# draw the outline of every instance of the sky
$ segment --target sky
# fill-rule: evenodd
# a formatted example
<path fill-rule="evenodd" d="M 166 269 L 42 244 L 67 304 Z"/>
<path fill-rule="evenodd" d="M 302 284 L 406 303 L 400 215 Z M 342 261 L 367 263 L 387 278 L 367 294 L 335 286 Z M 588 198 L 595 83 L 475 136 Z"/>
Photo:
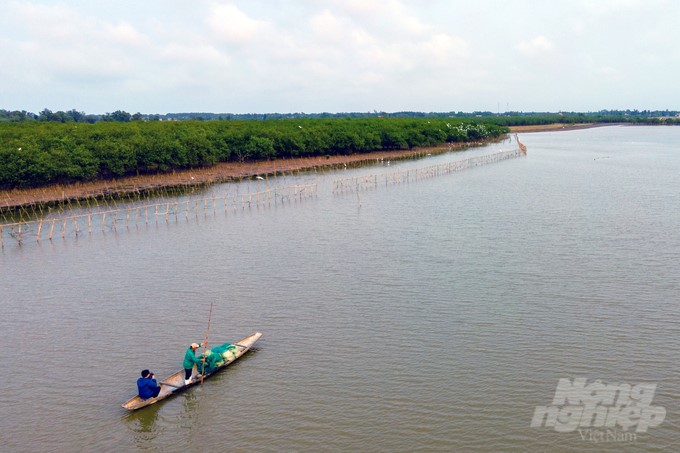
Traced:
<path fill-rule="evenodd" d="M 135 113 L 211 112 L 216 113 L 423 112 L 524 111 L 556 112 L 563 111 L 592 112 L 602 110 L 680 110 L 680 0 L 157 0 L 2 0 L 0 11 L 0 109 L 36 112 L 74 109 L 95 115 L 120 110 Z"/>

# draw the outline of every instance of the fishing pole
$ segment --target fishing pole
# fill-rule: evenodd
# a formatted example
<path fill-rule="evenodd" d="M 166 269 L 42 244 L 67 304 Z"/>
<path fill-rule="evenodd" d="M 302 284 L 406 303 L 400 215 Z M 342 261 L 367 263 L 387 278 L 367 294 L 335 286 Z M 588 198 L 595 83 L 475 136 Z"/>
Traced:
<path fill-rule="evenodd" d="M 204 345 L 204 358 L 202 364 L 201 379 L 201 383 L 202 385 L 204 379 L 205 361 L 207 358 L 206 354 L 209 338 L 210 327 L 211 321 L 211 319 L 213 304 L 211 301 L 210 307 L 208 323 L 207 327 L 205 340 Z"/>

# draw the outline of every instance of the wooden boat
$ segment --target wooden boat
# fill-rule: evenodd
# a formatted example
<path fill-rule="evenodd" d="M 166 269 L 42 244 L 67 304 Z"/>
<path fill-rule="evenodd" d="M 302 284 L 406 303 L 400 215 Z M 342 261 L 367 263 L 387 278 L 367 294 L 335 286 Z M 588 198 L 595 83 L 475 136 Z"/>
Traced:
<path fill-rule="evenodd" d="M 198 383 L 202 382 L 201 378 L 196 377 L 195 371 L 191 382 L 186 386 L 184 382 L 184 371 L 183 369 L 160 381 L 161 390 L 158 396 L 153 398 L 143 399 L 138 396 L 134 397 L 122 404 L 122 407 L 130 411 L 146 407 L 171 396 Z M 263 334 L 256 332 L 244 338 L 233 344 L 237 347 L 233 359 L 229 361 L 225 361 L 224 365 L 216 369 L 210 373 L 206 373 L 203 377 L 203 381 L 229 365 L 245 354 L 260 338 Z"/>

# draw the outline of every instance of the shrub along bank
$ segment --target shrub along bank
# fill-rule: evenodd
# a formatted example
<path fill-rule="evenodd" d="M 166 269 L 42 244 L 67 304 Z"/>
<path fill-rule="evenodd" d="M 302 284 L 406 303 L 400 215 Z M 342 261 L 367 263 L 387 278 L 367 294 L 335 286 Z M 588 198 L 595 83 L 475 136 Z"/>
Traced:
<path fill-rule="evenodd" d="M 321 119 L 296 119 L 253 121 L 230 121 L 134 122 L 64 123 L 44 122 L 0 123 L 0 189 L 36 187 L 57 183 L 83 182 L 141 174 L 152 174 L 190 168 L 209 167 L 218 162 L 240 162 L 300 157 L 365 153 L 386 150 L 396 150 L 437 145 L 448 142 L 471 142 L 500 136 L 509 130 L 503 126 L 451 119 L 381 118 Z"/>

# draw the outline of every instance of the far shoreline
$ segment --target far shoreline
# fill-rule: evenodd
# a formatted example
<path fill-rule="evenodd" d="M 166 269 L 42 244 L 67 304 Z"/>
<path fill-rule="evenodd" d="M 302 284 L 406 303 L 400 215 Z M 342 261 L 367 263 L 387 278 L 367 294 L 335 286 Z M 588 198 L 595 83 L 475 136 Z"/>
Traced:
<path fill-rule="evenodd" d="M 621 123 L 551 123 L 553 124 L 537 125 L 513 126 L 509 126 L 510 132 L 511 134 L 520 133 L 543 132 L 550 131 L 560 131 L 577 130 L 616 125 L 621 125 Z"/>

